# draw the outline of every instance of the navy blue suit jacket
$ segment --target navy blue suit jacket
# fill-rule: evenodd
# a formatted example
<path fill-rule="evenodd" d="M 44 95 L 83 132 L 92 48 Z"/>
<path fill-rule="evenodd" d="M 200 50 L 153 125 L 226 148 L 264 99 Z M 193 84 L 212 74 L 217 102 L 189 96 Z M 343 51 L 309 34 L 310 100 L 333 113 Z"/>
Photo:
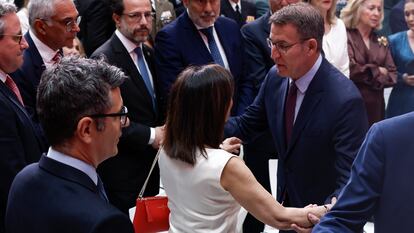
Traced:
<path fill-rule="evenodd" d="M 337 194 L 349 178 L 350 168 L 358 149 L 362 142 L 367 128 L 367 117 L 363 102 L 358 90 L 353 83 L 342 74 L 327 61 L 323 59 L 320 67 L 316 73 L 307 90 L 294 125 L 290 143 L 286 146 L 284 115 L 285 103 L 289 82 L 288 78 L 278 77 L 276 67 L 272 68 L 263 83 L 258 95 L 253 103 L 242 116 L 231 118 L 226 125 L 226 136 L 237 136 L 244 140 L 248 140 L 266 129 L 270 129 L 279 157 L 277 180 L 277 198 L 279 202 L 283 201 L 284 193 L 288 193 L 291 206 L 302 207 L 310 203 L 321 204 L 330 201 L 330 196 Z"/>
<path fill-rule="evenodd" d="M 155 42 L 156 65 L 164 105 L 170 89 L 176 79 L 178 74 L 190 65 L 203 65 L 215 62 L 214 61 L 209 51 L 205 45 L 198 31 L 186 12 L 171 23 L 162 28 L 162 30 L 157 33 Z M 215 22 L 214 26 L 225 52 L 231 72 L 235 81 L 235 104 L 233 108 L 233 114 L 237 114 L 243 112 L 248 105 L 253 101 L 253 83 L 243 76 L 243 49 L 241 36 L 238 25 L 232 20 L 224 17 L 219 17 Z"/>
<path fill-rule="evenodd" d="M 43 62 L 42 58 L 33 41 L 28 31 L 24 36 L 29 46 L 23 53 L 23 57 L 24 61 L 21 67 L 10 75 L 13 79 L 17 85 L 20 91 L 25 107 L 33 122 L 37 134 L 41 139 L 42 146 L 45 148 L 48 148 L 48 143 L 41 126 L 37 115 L 36 108 L 36 100 L 37 88 L 40 81 L 41 76 L 46 67 Z"/>
<path fill-rule="evenodd" d="M 4 232 L 4 219 L 8 194 L 13 180 L 17 173 L 27 165 L 38 161 L 41 155 L 42 150 L 39 139 L 36 135 L 32 122 L 26 111 L 12 91 L 0 80 L 0 155 L 0 232 Z"/>
<path fill-rule="evenodd" d="M 353 165 L 350 178 L 348 182 L 339 195 L 338 201 L 330 212 L 326 214 L 319 224 L 314 228 L 313 232 L 340 232 L 342 233 L 361 232 L 365 223 L 374 215 L 375 227 L 375 233 L 386 233 L 391 232 L 408 233 L 413 231 L 412 226 L 414 211 L 414 190 L 412 178 L 414 175 L 414 145 L 412 142 L 414 135 L 414 113 L 410 113 L 396 117 L 388 119 L 373 125 L 369 131 Z"/>
<path fill-rule="evenodd" d="M 115 232 L 120 233 L 134 233 L 130 218 L 108 203 L 99 196 L 97 187 L 87 175 L 80 171 L 67 165 L 61 163 L 47 157 L 43 156 L 38 163 L 28 166 L 17 175 L 11 187 L 6 216 L 6 231 L 12 233 L 36 232 L 49 233 L 71 233 L 75 232 L 82 233 L 111 233 Z"/>
<path fill-rule="evenodd" d="M 256 96 L 263 81 L 271 67 L 275 64 L 271 57 L 271 49 L 267 44 L 266 40 L 269 36 L 270 32 L 270 28 L 269 19 L 271 15 L 269 10 L 267 13 L 254 21 L 250 23 L 245 25 L 241 28 L 241 32 L 244 40 L 245 52 L 245 63 L 246 67 L 245 71 L 246 79 L 254 81 L 255 94 Z"/>

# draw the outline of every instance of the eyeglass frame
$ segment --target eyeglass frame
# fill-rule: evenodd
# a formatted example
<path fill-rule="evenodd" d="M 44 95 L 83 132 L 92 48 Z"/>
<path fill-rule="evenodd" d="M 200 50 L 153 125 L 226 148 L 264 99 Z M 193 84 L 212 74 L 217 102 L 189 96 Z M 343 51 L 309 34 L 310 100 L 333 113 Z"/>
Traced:
<path fill-rule="evenodd" d="M 13 38 L 13 40 L 19 44 L 21 44 L 22 39 L 24 35 L 22 34 L 13 35 L 11 34 L 0 34 L 0 36 L 9 36 Z"/>
<path fill-rule="evenodd" d="M 286 46 L 280 46 L 281 42 L 274 43 L 269 37 L 265 39 L 266 40 L 268 47 L 272 49 L 274 46 L 277 50 L 277 51 L 283 54 L 287 54 L 288 51 L 294 46 L 298 44 L 300 44 L 309 39 L 311 38 L 302 39 L 297 42 L 291 44 Z"/>
<path fill-rule="evenodd" d="M 141 21 L 144 15 L 145 18 L 147 22 L 148 21 L 152 20 L 155 16 L 155 12 L 149 11 L 145 11 L 147 12 L 138 12 L 122 13 L 121 15 L 129 16 L 127 17 L 132 21 L 137 22 L 141 22 Z"/>
<path fill-rule="evenodd" d="M 40 18 L 40 20 L 47 21 L 54 21 L 59 23 L 65 26 L 66 32 L 70 32 L 75 28 L 75 24 L 78 27 L 81 22 L 82 16 L 79 15 L 75 18 L 77 19 L 71 19 L 66 22 L 65 23 L 66 19 L 62 20 L 56 20 L 49 18 Z"/>
<path fill-rule="evenodd" d="M 126 126 L 127 122 L 127 120 L 128 110 L 126 106 L 122 106 L 120 111 L 116 113 L 99 114 L 95 114 L 87 115 L 87 117 L 96 118 L 114 117 L 120 117 L 120 122 L 122 127 Z"/>

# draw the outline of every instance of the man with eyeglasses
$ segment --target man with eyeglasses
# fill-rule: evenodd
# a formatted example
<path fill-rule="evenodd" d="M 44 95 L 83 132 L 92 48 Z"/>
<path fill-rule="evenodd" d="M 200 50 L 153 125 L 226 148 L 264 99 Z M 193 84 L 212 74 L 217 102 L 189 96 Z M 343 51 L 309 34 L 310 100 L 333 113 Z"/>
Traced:
<path fill-rule="evenodd" d="M 0 233 L 5 233 L 4 220 L 9 189 L 13 180 L 17 173 L 27 165 L 38 161 L 42 153 L 46 148 L 41 148 L 40 139 L 36 134 L 33 125 L 29 116 L 24 108 L 24 103 L 21 97 L 19 89 L 13 80 L 8 74 L 13 72 L 21 66 L 23 62 L 23 51 L 28 48 L 28 44 L 21 34 L 20 23 L 16 13 L 17 8 L 13 4 L 0 1 L 0 101 L 0 197 Z"/>
<path fill-rule="evenodd" d="M 324 33 L 324 25 L 323 18 L 316 9 L 305 3 L 297 3 L 282 8 L 270 17 L 271 28 L 268 41 L 271 48 L 271 55 L 276 65 L 270 69 L 254 102 L 241 117 L 230 119 L 226 126 L 226 136 L 237 136 L 244 140 L 252 139 L 259 132 L 270 129 L 279 157 L 277 179 L 277 198 L 284 206 L 303 207 L 311 203 L 320 205 L 333 202 L 348 179 L 351 165 L 364 138 L 368 123 L 364 104 L 358 90 L 353 83 L 321 56 L 322 40 Z"/>
<path fill-rule="evenodd" d="M 45 70 L 39 83 L 37 100 L 39 117 L 51 146 L 46 154 L 41 157 L 39 162 L 25 167 L 15 178 L 12 185 L 6 213 L 6 232 L 21 233 L 25 232 L 60 233 L 114 233 L 134 233 L 130 219 L 108 202 L 103 184 L 95 169 L 105 160 L 116 155 L 118 151 L 117 146 L 123 128 L 128 126 L 127 109 L 124 105 L 119 87 L 127 78 L 121 70 L 104 62 L 82 58 L 70 57 L 63 58 L 58 66 L 51 66 Z"/>
<path fill-rule="evenodd" d="M 166 107 L 166 103 L 170 89 L 176 79 L 178 74 L 184 70 L 187 66 L 194 65 L 204 65 L 210 63 L 216 63 L 226 68 L 232 73 L 235 85 L 234 100 L 234 104 L 232 110 L 232 115 L 238 115 L 244 112 L 245 108 L 253 101 L 253 88 L 251 80 L 246 79 L 243 73 L 243 49 L 239 27 L 235 21 L 225 17 L 220 16 L 220 0 L 182 0 L 188 10 L 171 23 L 167 25 L 157 33 L 155 40 L 155 48 L 157 72 L 160 81 L 161 99 L 164 110 Z"/>
<path fill-rule="evenodd" d="M 269 37 L 270 29 L 270 25 L 269 20 L 271 15 L 287 5 L 299 2 L 301 0 L 268 0 L 269 8 L 270 8 L 263 16 L 252 22 L 243 26 L 241 30 L 245 47 L 244 54 L 246 68 L 245 69 L 245 75 L 254 82 L 254 96 L 258 94 L 261 85 L 267 73 L 274 64 L 274 62 L 271 56 L 271 49 L 265 39 Z M 267 130 L 250 143 L 244 145 L 244 159 L 247 165 L 252 171 L 258 181 L 270 192 L 270 185 L 268 164 L 269 159 L 277 157 L 277 153 L 272 138 L 270 130 Z M 259 232 L 263 230 L 264 224 L 255 219 L 252 215 L 248 214 L 244 222 L 243 227 L 244 232 Z"/>
<path fill-rule="evenodd" d="M 24 59 L 23 65 L 15 72 L 11 74 L 16 83 L 19 88 L 27 110 L 36 126 L 36 130 L 39 135 L 43 135 L 43 143 L 47 148 L 47 141 L 38 120 L 36 110 L 36 91 L 41 75 L 45 68 L 53 65 L 61 59 L 62 55 L 62 47 L 66 46 L 71 47 L 77 32 L 79 32 L 79 26 L 80 18 L 72 0 L 31 0 L 28 6 L 30 30 L 23 36 L 29 45 L 29 48 L 25 50 L 23 55 Z"/>
<path fill-rule="evenodd" d="M 159 101 L 158 82 L 154 66 L 154 57 L 152 49 L 144 44 L 147 40 L 151 32 L 154 13 L 151 9 L 151 4 L 149 0 L 114 0 L 111 5 L 114 20 L 117 28 L 113 36 L 92 54 L 93 59 L 104 55 L 109 63 L 122 69 L 130 78 L 121 85 L 121 92 L 124 102 L 129 108 L 130 127 L 123 130 L 123 134 L 120 140 L 118 156 L 110 159 L 101 164 L 98 170 L 106 186 L 108 197 L 111 203 L 128 215 L 129 208 L 135 206 L 139 191 L 143 185 L 158 149 L 163 139 L 162 116 L 159 110 Z M 158 166 L 150 178 L 144 196 L 156 196 L 159 191 L 159 175 Z"/>

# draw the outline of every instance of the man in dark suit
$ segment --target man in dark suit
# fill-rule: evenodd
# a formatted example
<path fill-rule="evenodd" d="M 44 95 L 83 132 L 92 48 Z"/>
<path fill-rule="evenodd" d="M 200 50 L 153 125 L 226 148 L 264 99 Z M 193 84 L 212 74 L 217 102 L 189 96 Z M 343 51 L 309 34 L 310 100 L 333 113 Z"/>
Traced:
<path fill-rule="evenodd" d="M 25 106 L 35 125 L 37 133 L 40 135 L 44 135 L 37 119 L 36 106 L 36 99 L 37 87 L 42 73 L 45 68 L 54 64 L 61 58 L 61 50 L 63 46 L 71 47 L 77 32 L 79 32 L 78 21 L 78 13 L 72 0 L 51 0 L 52 4 L 48 1 L 36 0 L 31 0 L 28 7 L 29 15 L 30 30 L 25 34 L 25 38 L 29 45 L 28 49 L 23 52 L 24 63 L 17 71 L 11 74 L 12 77 L 20 89 Z M 43 143 L 47 147 L 47 143 L 43 136 Z"/>
<path fill-rule="evenodd" d="M 303 3 L 299 3 L 287 6 L 278 11 L 270 18 L 271 28 L 269 43 L 272 48 L 272 57 L 276 64 L 269 72 L 254 102 L 242 116 L 230 119 L 226 126 L 226 136 L 239 136 L 243 140 L 251 139 L 260 132 L 270 129 L 279 156 L 277 180 L 277 199 L 286 206 L 303 207 L 310 203 L 318 204 L 329 203 L 335 198 L 349 177 L 349 170 L 367 129 L 367 117 L 363 102 L 359 92 L 350 80 L 343 75 L 321 56 L 322 39 L 324 32 L 323 19 L 317 10 L 311 6 Z"/>
<path fill-rule="evenodd" d="M 76 7 L 82 19 L 79 26 L 81 31 L 78 34 L 84 48 L 85 52 L 88 57 L 100 46 L 111 37 L 115 29 L 115 26 L 111 16 L 112 16 L 112 10 L 110 9 L 110 5 L 109 0 L 75 0 Z"/>
<path fill-rule="evenodd" d="M 111 38 L 93 53 L 92 57 L 105 56 L 109 63 L 121 68 L 130 78 L 120 88 L 125 105 L 128 106 L 131 123 L 130 127 L 124 129 L 119 145 L 119 155 L 106 161 L 99 167 L 98 171 L 105 183 L 110 202 L 127 214 L 130 207 L 134 207 L 139 192 L 145 181 L 158 148 L 163 136 L 162 127 L 158 127 L 162 120 L 158 110 L 159 105 L 158 100 L 157 78 L 154 70 L 153 51 L 144 44 L 150 33 L 152 26 L 151 4 L 149 0 L 114 0 L 112 6 L 114 19 L 117 29 Z M 147 187 L 145 196 L 153 196 L 159 193 L 159 173 L 158 168 L 152 174 Z"/>
<path fill-rule="evenodd" d="M 392 34 L 402 31 L 404 31 L 408 30 L 408 27 L 404 16 L 404 12 L 405 0 L 401 0 L 395 5 L 394 5 L 390 11 L 389 16 L 389 26 Z"/>
<path fill-rule="evenodd" d="M 23 51 L 28 48 L 28 44 L 21 34 L 20 23 L 16 13 L 16 8 L 12 3 L 0 2 L 0 20 L 2 23 L 0 26 L 0 103 L 0 197 L 0 232 L 4 233 L 4 219 L 9 190 L 12 182 L 17 173 L 27 165 L 38 161 L 43 150 L 36 134 L 31 120 L 24 107 L 19 89 L 8 74 L 15 71 L 23 62 Z"/>
<path fill-rule="evenodd" d="M 254 81 L 254 91 L 255 97 L 258 93 L 261 85 L 267 73 L 274 64 L 274 62 L 271 57 L 271 50 L 266 41 L 270 33 L 270 26 L 269 19 L 271 14 L 279 10 L 290 3 L 300 2 L 297 0 L 285 1 L 273 0 L 269 0 L 270 11 L 269 9 L 266 14 L 254 21 L 242 27 L 241 32 L 243 37 L 245 50 L 245 66 L 246 64 L 245 74 L 247 78 Z M 273 142 L 270 130 L 268 130 L 249 143 L 244 145 L 244 160 L 255 176 L 258 181 L 270 192 L 270 187 L 268 163 L 269 159 L 277 157 L 277 153 Z M 250 214 L 248 214 L 244 222 L 243 227 L 243 232 L 263 232 L 264 224 L 257 220 Z"/>
<path fill-rule="evenodd" d="M 124 233 L 134 233 L 131 222 L 127 216 L 108 203 L 102 183 L 96 172 L 96 168 L 101 162 L 117 153 L 117 145 L 121 132 L 121 128 L 128 126 L 127 110 L 122 101 L 119 87 L 126 77 L 118 68 L 99 61 L 77 58 L 64 58 L 58 66 L 50 67 L 45 71 L 39 84 L 38 95 L 38 107 L 39 117 L 51 146 L 47 154 L 43 155 L 39 162 L 25 167 L 16 177 L 12 185 L 6 213 L 6 232 L 21 233 L 26 232 L 59 233 L 107 233 L 111 232 Z"/>
<path fill-rule="evenodd" d="M 232 19 L 236 21 L 238 24 L 240 28 L 245 24 L 251 22 L 256 19 L 256 8 L 254 4 L 246 0 L 221 0 L 221 5 L 220 14 L 224 16 Z"/>
<path fill-rule="evenodd" d="M 170 24 L 166 25 L 157 35 L 155 41 L 155 46 L 156 62 L 162 97 L 162 102 L 164 107 L 171 86 L 176 79 L 177 75 L 189 65 L 202 65 L 210 63 L 217 63 L 230 70 L 233 76 L 235 83 L 234 103 L 232 113 L 233 115 L 242 113 L 245 109 L 253 100 L 253 88 L 252 83 L 244 77 L 243 72 L 242 43 L 239 28 L 235 22 L 225 17 L 219 17 L 220 5 L 220 0 L 199 1 L 193 0 L 184 0 L 183 2 L 187 9 L 183 14 Z"/>
<path fill-rule="evenodd" d="M 312 232 L 362 232 L 364 224 L 374 215 L 375 232 L 379 233 L 392 232 L 412 232 L 412 217 L 414 213 L 413 202 L 414 204 L 414 190 L 411 178 L 413 174 L 414 157 L 413 159 L 414 147 L 412 142 L 414 122 L 414 113 L 409 113 L 404 115 L 389 119 L 383 121 L 373 125 L 370 129 L 352 167 L 350 179 L 339 195 L 337 202 L 330 212 L 326 214 Z"/>

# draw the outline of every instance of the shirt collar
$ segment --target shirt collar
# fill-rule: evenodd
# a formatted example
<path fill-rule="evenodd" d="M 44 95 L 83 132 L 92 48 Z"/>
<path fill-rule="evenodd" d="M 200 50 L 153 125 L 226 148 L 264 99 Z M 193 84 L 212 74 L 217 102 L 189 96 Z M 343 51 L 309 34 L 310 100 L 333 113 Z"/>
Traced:
<path fill-rule="evenodd" d="M 67 165 L 81 171 L 90 177 L 95 184 L 96 186 L 97 184 L 97 179 L 98 181 L 96 169 L 91 165 L 86 163 L 83 161 L 55 150 L 51 147 L 50 146 L 47 155 L 47 157 L 59 162 Z"/>
<path fill-rule="evenodd" d="M 318 58 L 310 70 L 304 75 L 295 81 L 295 83 L 298 89 L 302 94 L 306 93 L 307 90 L 311 81 L 312 81 L 315 75 L 321 64 L 322 60 L 322 56 L 320 54 Z"/>
<path fill-rule="evenodd" d="M 127 50 L 129 54 L 130 53 L 134 52 L 134 49 L 139 46 L 142 48 L 142 43 L 141 43 L 137 46 L 136 44 L 126 37 L 117 29 L 115 32 L 116 35 Z"/>
<path fill-rule="evenodd" d="M 7 74 L 1 70 L 0 71 L 0 79 L 4 84 L 6 82 L 6 78 Z"/>
<path fill-rule="evenodd" d="M 238 1 L 238 3 L 233 2 L 232 0 L 228 0 L 230 4 L 234 11 L 236 11 L 236 5 L 240 6 L 239 7 L 239 11 L 241 12 L 241 1 Z"/>
<path fill-rule="evenodd" d="M 37 37 L 33 31 L 29 29 L 29 33 L 32 39 L 44 62 L 47 63 L 51 62 L 54 57 L 59 50 L 56 50 L 56 51 L 52 49 L 45 44 L 39 39 Z"/>

